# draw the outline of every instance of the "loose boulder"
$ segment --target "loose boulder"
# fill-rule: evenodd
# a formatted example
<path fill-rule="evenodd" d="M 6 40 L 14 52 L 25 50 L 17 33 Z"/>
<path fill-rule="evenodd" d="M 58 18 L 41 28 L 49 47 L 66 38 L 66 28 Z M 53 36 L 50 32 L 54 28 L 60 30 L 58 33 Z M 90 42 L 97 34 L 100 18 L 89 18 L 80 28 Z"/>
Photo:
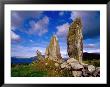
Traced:
<path fill-rule="evenodd" d="M 82 65 L 78 63 L 71 63 L 71 66 L 73 70 L 79 70 L 83 69 L 83 65 Z"/>
<path fill-rule="evenodd" d="M 91 74 L 94 70 L 95 72 L 95 67 L 92 65 L 88 65 L 88 70 Z"/>
<path fill-rule="evenodd" d="M 82 71 L 72 71 L 72 75 L 75 77 L 81 77 L 82 75 Z"/>
<path fill-rule="evenodd" d="M 93 72 L 93 76 L 96 77 L 100 77 L 100 67 L 97 67 L 95 71 Z"/>
<path fill-rule="evenodd" d="M 75 62 L 77 62 L 79 61 L 73 58 L 69 58 L 67 61 L 68 64 Z"/>

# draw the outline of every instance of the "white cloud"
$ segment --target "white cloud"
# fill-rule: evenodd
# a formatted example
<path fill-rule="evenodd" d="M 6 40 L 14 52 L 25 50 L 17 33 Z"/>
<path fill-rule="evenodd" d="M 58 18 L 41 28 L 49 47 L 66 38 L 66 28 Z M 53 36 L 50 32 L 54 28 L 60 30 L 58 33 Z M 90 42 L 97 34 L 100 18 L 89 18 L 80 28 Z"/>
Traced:
<path fill-rule="evenodd" d="M 45 48 L 44 47 L 40 47 L 32 46 L 34 47 L 29 46 L 31 47 L 26 46 L 16 45 L 12 45 L 11 52 L 11 56 L 15 56 L 25 58 L 29 58 L 35 56 L 36 56 L 36 50 L 40 50 L 38 51 L 42 52 L 43 56 L 45 52 Z"/>
<path fill-rule="evenodd" d="M 99 44 L 96 43 L 94 44 L 84 44 L 83 49 L 84 52 L 93 53 L 100 53 L 100 47 L 96 46 Z"/>
<path fill-rule="evenodd" d="M 61 51 L 60 49 L 62 58 L 68 58 L 67 50 L 66 49 L 62 49 L 61 47 Z"/>
<path fill-rule="evenodd" d="M 57 31 L 56 35 L 60 37 L 65 37 L 66 36 L 69 29 L 69 23 L 65 23 L 65 24 L 57 26 L 56 29 L 57 27 Z"/>
<path fill-rule="evenodd" d="M 85 52 L 92 53 L 100 53 L 100 49 L 84 49 L 83 51 Z"/>
<path fill-rule="evenodd" d="M 85 43 L 84 48 L 96 48 L 96 44 L 86 44 Z"/>
<path fill-rule="evenodd" d="M 28 17 L 39 18 L 42 14 L 44 12 L 40 11 L 11 11 L 11 26 L 20 27 L 20 26 L 24 20 L 24 18 L 30 18 Z"/>
<path fill-rule="evenodd" d="M 62 16 L 64 15 L 64 12 L 59 12 L 59 15 Z"/>
<path fill-rule="evenodd" d="M 31 34 L 39 34 L 37 35 L 41 36 L 47 32 L 48 32 L 48 28 L 47 30 L 49 22 L 49 18 L 46 16 L 44 17 L 40 20 L 36 22 L 34 21 L 30 21 L 30 24 L 31 28 L 28 33 Z"/>
<path fill-rule="evenodd" d="M 75 12 L 71 12 L 71 14 L 70 19 L 74 20 L 75 18 L 80 17 L 82 18 L 88 16 L 88 15 L 89 14 L 84 11 L 73 11 Z"/>
<path fill-rule="evenodd" d="M 21 20 L 21 17 L 20 16 L 17 12 L 13 12 L 12 15 L 13 18 L 19 20 L 17 21 Z"/>
<path fill-rule="evenodd" d="M 12 31 L 11 32 L 11 39 L 14 40 L 19 40 L 20 38 L 21 37 Z"/>

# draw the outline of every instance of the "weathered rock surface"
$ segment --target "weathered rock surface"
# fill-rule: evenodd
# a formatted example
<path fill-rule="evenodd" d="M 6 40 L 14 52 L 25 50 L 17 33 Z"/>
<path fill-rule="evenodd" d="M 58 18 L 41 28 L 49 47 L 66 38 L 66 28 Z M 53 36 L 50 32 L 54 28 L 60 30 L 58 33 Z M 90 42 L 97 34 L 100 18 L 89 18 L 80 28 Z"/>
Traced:
<path fill-rule="evenodd" d="M 62 56 L 61 58 L 60 48 L 58 42 L 57 37 L 54 35 L 51 40 L 49 45 L 46 49 L 45 56 L 45 58 L 48 58 L 55 61 L 60 61 L 61 63 Z"/>
<path fill-rule="evenodd" d="M 82 63 L 78 62 L 77 60 L 73 58 L 69 58 L 68 60 L 62 63 L 61 63 L 60 67 L 62 68 L 60 69 L 65 69 L 70 71 L 71 72 L 73 77 L 99 77 L 100 75 L 100 67 L 98 67 L 96 68 L 95 66 Z"/>
<path fill-rule="evenodd" d="M 78 62 L 79 61 L 73 58 L 69 58 L 67 61 L 68 64 L 69 62 L 69 64 L 74 62 Z"/>
<path fill-rule="evenodd" d="M 77 63 L 71 63 L 71 67 L 75 70 L 79 70 L 84 68 L 83 67 L 81 64 Z"/>
<path fill-rule="evenodd" d="M 83 39 L 82 30 L 82 26 L 81 19 L 80 18 L 76 18 L 74 22 L 73 22 L 69 28 L 67 39 L 67 49 L 68 55 L 70 58 L 74 58 L 78 60 L 80 62 L 82 62 L 83 50 L 83 41 L 82 43 Z"/>
<path fill-rule="evenodd" d="M 97 67 L 95 71 L 93 73 L 94 78 L 95 77 L 99 77 L 100 75 L 100 67 Z"/>
<path fill-rule="evenodd" d="M 72 71 L 72 75 L 75 77 L 81 77 L 82 75 L 82 71 Z"/>
<path fill-rule="evenodd" d="M 95 72 L 95 67 L 92 65 L 88 65 L 88 70 L 91 74 L 94 70 Z"/>

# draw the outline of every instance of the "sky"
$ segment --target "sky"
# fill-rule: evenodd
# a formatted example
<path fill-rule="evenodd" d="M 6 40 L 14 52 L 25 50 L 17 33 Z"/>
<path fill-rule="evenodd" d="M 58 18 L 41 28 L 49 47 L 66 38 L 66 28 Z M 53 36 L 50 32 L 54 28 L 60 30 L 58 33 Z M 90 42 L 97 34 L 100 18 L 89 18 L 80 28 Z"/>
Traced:
<path fill-rule="evenodd" d="M 59 42 L 60 48 L 61 53 L 62 57 L 67 57 L 67 42 L 66 38 L 67 34 L 70 24 L 74 21 L 76 17 L 81 17 L 81 21 L 83 26 L 82 28 L 83 34 L 83 52 L 94 53 L 100 53 L 100 11 L 11 11 L 11 56 L 14 56 L 27 58 L 32 57 L 36 55 L 36 50 L 37 50 L 41 51 L 44 56 L 47 45 L 48 46 L 52 36 L 55 35 L 57 36 Z"/>

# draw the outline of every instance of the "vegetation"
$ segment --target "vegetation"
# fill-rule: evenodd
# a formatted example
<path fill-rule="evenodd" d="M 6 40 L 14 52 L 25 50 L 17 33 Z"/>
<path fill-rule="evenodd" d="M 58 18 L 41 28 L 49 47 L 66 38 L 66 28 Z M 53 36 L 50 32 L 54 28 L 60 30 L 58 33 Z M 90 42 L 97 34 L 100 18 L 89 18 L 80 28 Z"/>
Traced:
<path fill-rule="evenodd" d="M 71 77 L 72 75 L 71 71 L 69 70 L 59 68 L 61 67 L 59 66 L 56 67 L 55 64 L 55 62 L 47 58 L 43 59 L 42 59 L 34 62 L 30 64 L 12 64 L 11 72 L 11 76 L 14 77 Z M 95 66 L 100 66 L 100 61 L 95 59 L 91 60 L 87 60 L 83 61 L 84 63 L 91 64 Z"/>
<path fill-rule="evenodd" d="M 92 59 L 94 60 L 88 60 L 82 61 L 87 64 L 97 66 L 95 67 L 100 67 L 100 60 Z"/>
<path fill-rule="evenodd" d="M 55 62 L 47 58 L 45 59 L 39 60 L 35 62 L 34 62 L 31 64 L 22 64 L 12 65 L 11 74 L 12 77 L 61 77 L 64 76 L 62 77 L 66 76 L 70 76 L 69 72 L 70 74 L 70 72 L 66 70 L 61 70 L 60 66 L 56 67 L 55 64 Z"/>

